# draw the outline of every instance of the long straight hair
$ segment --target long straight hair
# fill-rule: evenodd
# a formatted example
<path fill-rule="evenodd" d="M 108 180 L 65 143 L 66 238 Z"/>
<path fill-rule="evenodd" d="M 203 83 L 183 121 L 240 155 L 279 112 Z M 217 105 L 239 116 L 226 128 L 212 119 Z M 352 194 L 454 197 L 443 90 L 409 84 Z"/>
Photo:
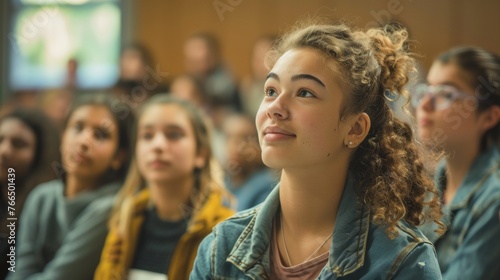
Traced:
<path fill-rule="evenodd" d="M 174 104 L 182 108 L 187 114 L 194 131 L 197 153 L 203 152 L 206 158 L 206 165 L 202 168 L 193 170 L 193 175 L 195 178 L 195 184 L 191 198 L 189 207 L 192 209 L 189 224 L 202 207 L 208 197 L 211 193 L 218 192 L 229 201 L 230 197 L 223 187 L 223 174 L 222 169 L 213 156 L 210 139 L 210 130 L 205 118 L 200 110 L 190 103 L 166 94 L 160 94 L 148 99 L 140 108 L 138 112 L 138 117 L 134 127 L 134 147 L 136 147 L 137 141 L 137 128 L 141 117 L 147 110 L 153 106 L 159 105 Z M 124 185 L 118 195 L 114 206 L 109 224 L 110 228 L 116 228 L 122 236 L 126 236 L 131 220 L 134 209 L 134 201 L 136 194 L 147 186 L 144 177 L 140 174 L 135 157 L 130 166 Z"/>

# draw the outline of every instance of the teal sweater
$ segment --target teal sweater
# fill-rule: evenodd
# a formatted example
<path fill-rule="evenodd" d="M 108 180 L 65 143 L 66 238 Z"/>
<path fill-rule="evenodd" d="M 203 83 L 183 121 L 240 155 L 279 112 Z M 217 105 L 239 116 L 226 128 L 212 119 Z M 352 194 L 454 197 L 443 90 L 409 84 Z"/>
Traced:
<path fill-rule="evenodd" d="M 62 181 L 54 180 L 36 187 L 29 196 L 25 204 L 23 212 L 18 221 L 19 229 L 16 239 L 16 262 L 15 271 L 8 274 L 7 280 L 24 279 L 45 279 L 49 280 L 68 279 L 92 279 L 95 269 L 99 262 L 100 255 L 107 233 L 107 222 L 113 203 L 114 196 L 120 187 L 117 183 L 105 185 L 95 190 L 82 193 L 72 199 L 68 199 L 63 195 L 64 187 Z"/>

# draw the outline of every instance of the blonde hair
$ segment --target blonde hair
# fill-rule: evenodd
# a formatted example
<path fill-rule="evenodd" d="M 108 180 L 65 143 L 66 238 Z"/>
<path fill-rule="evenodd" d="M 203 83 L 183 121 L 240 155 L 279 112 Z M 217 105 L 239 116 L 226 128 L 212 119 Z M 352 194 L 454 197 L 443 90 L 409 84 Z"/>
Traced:
<path fill-rule="evenodd" d="M 409 125 L 395 118 L 387 102 L 388 96 L 407 94 L 404 88 L 409 79 L 409 73 L 415 70 L 414 60 L 407 51 L 408 34 L 405 29 L 393 26 L 369 29 L 365 32 L 352 29 L 343 24 L 334 25 L 313 23 L 300 25 L 282 38 L 266 60 L 268 66 L 272 66 L 282 54 L 291 49 L 311 48 L 320 52 L 331 62 L 330 67 L 339 75 L 331 78 L 335 80 L 339 77 L 346 100 L 340 113 L 342 122 L 348 116 L 364 112 L 371 118 L 371 126 L 367 136 L 352 157 L 349 169 L 358 178 L 357 193 L 360 202 L 369 207 L 374 223 L 385 226 L 388 238 L 394 238 L 398 235 L 397 224 L 401 219 L 415 226 L 420 225 L 427 219 L 433 220 L 442 230 L 444 226 L 440 221 L 442 214 L 440 201 L 432 180 L 425 170 L 417 144 L 413 138 L 413 133 Z"/>
<path fill-rule="evenodd" d="M 150 98 L 141 107 L 138 113 L 136 127 L 143 113 L 153 106 L 167 104 L 174 104 L 182 108 L 188 115 L 194 132 L 198 154 L 202 151 L 206 158 L 206 163 L 204 167 L 198 170 L 193 170 L 193 176 L 195 176 L 195 185 L 191 198 L 191 218 L 195 216 L 202 207 L 209 195 L 215 192 L 219 193 L 230 202 L 230 196 L 223 186 L 223 170 L 213 156 L 210 140 L 210 129 L 209 125 L 205 120 L 208 118 L 203 117 L 202 112 L 189 102 L 165 94 L 161 94 Z M 139 172 L 135 158 L 133 159 L 123 187 L 117 196 L 110 220 L 109 226 L 112 228 L 117 228 L 119 233 L 123 236 L 125 236 L 133 215 L 134 205 L 134 200 L 138 192 L 144 188 L 146 182 Z"/>

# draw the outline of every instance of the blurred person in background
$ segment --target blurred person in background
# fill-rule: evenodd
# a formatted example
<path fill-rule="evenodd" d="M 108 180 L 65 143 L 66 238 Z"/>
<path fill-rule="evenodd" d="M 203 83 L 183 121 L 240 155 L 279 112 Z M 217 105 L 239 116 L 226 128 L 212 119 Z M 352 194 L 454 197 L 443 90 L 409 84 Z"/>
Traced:
<path fill-rule="evenodd" d="M 269 71 L 265 65 L 265 57 L 272 47 L 278 36 L 270 35 L 266 35 L 257 39 L 253 46 L 250 63 L 251 65 L 251 74 L 243 79 L 240 91 L 240 98 L 243 110 L 247 115 L 255 117 L 264 95 L 263 91 L 265 80 Z"/>
<path fill-rule="evenodd" d="M 120 187 L 129 163 L 130 135 L 129 130 L 133 123 L 133 115 L 130 108 L 114 99 L 107 94 L 87 94 L 78 99 L 69 113 L 62 133 L 61 148 L 62 165 L 53 166 L 57 172 L 58 179 L 43 184 L 35 188 L 27 198 L 22 215 L 19 220 L 19 230 L 16 241 L 16 271 L 9 274 L 7 279 L 48 279 L 52 280 L 65 279 L 91 279 L 98 262 L 107 231 L 106 223 L 112 206 L 114 196 Z"/>
<path fill-rule="evenodd" d="M 184 74 L 174 79 L 171 86 L 171 94 L 181 99 L 186 100 L 200 108 L 210 119 L 208 125 L 213 126 L 211 137 L 212 148 L 215 158 L 221 163 L 226 160 L 225 139 L 222 130 L 222 124 L 227 115 L 234 111 L 231 109 L 221 105 L 214 104 L 211 100 L 206 91 L 205 88 L 199 79 L 192 75 Z"/>
<path fill-rule="evenodd" d="M 135 160 L 127 176 L 125 184 L 116 201 L 110 223 L 110 229 L 94 280 L 125 279 L 187 279 L 192 268 L 199 244 L 215 225 L 231 215 L 233 211 L 223 205 L 224 191 L 220 171 L 212 155 L 208 128 L 199 109 L 187 101 L 166 95 L 157 95 L 146 102 L 140 110 L 137 125 L 135 149 Z"/>
<path fill-rule="evenodd" d="M 201 109 L 204 113 L 209 114 L 210 112 L 210 103 L 209 98 L 206 93 L 203 85 L 197 78 L 193 76 L 188 74 L 184 74 L 175 78 L 172 82 L 170 90 L 172 95 L 189 102 Z"/>
<path fill-rule="evenodd" d="M 278 181 L 277 174 L 273 174 L 271 170 L 264 165 L 261 158 L 261 150 L 259 145 L 257 132 L 254 119 L 244 114 L 233 114 L 226 119 L 223 126 L 223 134 L 225 137 L 226 144 L 225 144 L 227 159 L 225 166 L 225 187 L 236 197 L 237 203 L 236 211 L 241 211 L 255 206 L 264 201 Z"/>
<path fill-rule="evenodd" d="M 7 271 L 7 254 L 9 253 L 7 239 L 10 233 L 7 227 L 8 222 L 7 218 L 16 218 L 21 215 L 26 198 L 36 185 L 55 179 L 56 174 L 52 168 L 52 163 L 59 159 L 59 133 L 52 122 L 40 110 L 19 108 L 12 111 L 0 119 L 0 210 L 1 226 L 0 230 L 1 238 L 0 257 L 1 264 L 0 280 L 5 278 Z M 7 209 L 12 209 L 11 214 Z M 12 200 L 15 204 L 9 204 Z M 9 173 L 9 169 L 14 170 Z"/>
<path fill-rule="evenodd" d="M 152 54 L 147 47 L 139 43 L 134 43 L 125 47 L 122 51 L 120 58 L 120 72 L 118 80 L 111 91 L 123 102 L 127 102 L 134 110 L 138 107 L 150 97 L 158 93 L 167 92 L 168 88 L 165 73 L 160 73 L 161 69 L 155 62 Z"/>
<path fill-rule="evenodd" d="M 238 94 L 238 88 L 233 76 L 223 63 L 222 58 L 221 50 L 219 42 L 215 36 L 209 33 L 196 33 L 188 38 L 184 46 L 185 65 L 187 73 L 194 76 L 201 81 L 214 107 L 228 107 L 236 111 L 240 110 L 241 105 Z"/>
<path fill-rule="evenodd" d="M 437 168 L 435 180 L 436 186 L 440 192 L 445 214 L 442 221 L 450 227 L 440 239 L 430 230 L 426 233 L 435 244 L 439 262 L 444 279 L 498 279 L 500 272 L 500 244 L 497 240 L 500 236 L 500 156 L 497 144 L 500 138 L 500 59 L 498 55 L 476 47 L 458 47 L 447 51 L 435 60 L 427 76 L 427 83 L 416 88 L 412 98 L 412 103 L 417 109 L 418 135 L 431 149 L 444 152 L 444 158 Z"/>

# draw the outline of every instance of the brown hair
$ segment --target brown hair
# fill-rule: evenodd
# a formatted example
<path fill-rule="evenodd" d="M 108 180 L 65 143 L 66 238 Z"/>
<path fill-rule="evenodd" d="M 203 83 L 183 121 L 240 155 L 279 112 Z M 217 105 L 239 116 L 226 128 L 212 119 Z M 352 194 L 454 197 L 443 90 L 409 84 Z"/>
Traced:
<path fill-rule="evenodd" d="M 51 169 L 52 163 L 60 159 L 59 146 L 60 142 L 58 129 L 52 121 L 42 111 L 35 109 L 21 108 L 17 108 L 0 119 L 0 126 L 5 120 L 12 119 L 19 120 L 31 130 L 35 136 L 35 151 L 28 174 L 26 174 L 26 178 L 21 178 L 17 177 L 16 188 L 16 204 L 17 216 L 19 216 L 22 210 L 27 197 L 32 190 L 41 183 L 47 182 L 56 178 L 56 173 Z M 0 192 L 0 198 L 3 196 Z M 3 222 L 0 225 L 5 226 Z"/>
<path fill-rule="evenodd" d="M 131 143 L 130 139 L 131 133 L 131 128 L 134 122 L 135 118 L 134 112 L 132 110 L 126 103 L 122 102 L 106 92 L 91 92 L 80 95 L 75 101 L 69 111 L 64 122 L 63 133 L 68 128 L 67 126 L 70 119 L 74 112 L 81 107 L 86 106 L 90 106 L 105 107 L 113 117 L 113 119 L 118 129 L 118 140 L 116 153 L 121 151 L 125 153 L 125 158 L 122 164 L 118 170 L 109 169 L 103 176 L 101 179 L 101 183 L 107 183 L 115 181 L 120 181 L 124 178 L 129 167 L 131 156 Z M 63 173 L 57 176 L 65 181 L 65 173 L 62 169 Z"/>
<path fill-rule="evenodd" d="M 210 130 L 201 111 L 192 104 L 187 101 L 164 94 L 159 94 L 147 100 L 140 108 L 135 126 L 134 145 L 135 148 L 136 142 L 137 126 L 143 113 L 153 106 L 157 105 L 174 104 L 182 108 L 190 118 L 190 122 L 193 128 L 196 142 L 197 152 L 203 152 L 206 158 L 206 163 L 204 167 L 193 171 L 193 176 L 195 176 L 195 185 L 194 190 L 191 196 L 191 206 L 193 210 L 191 213 L 191 218 L 195 216 L 211 193 L 218 192 L 227 197 L 229 203 L 229 196 L 223 187 L 222 176 L 222 169 L 218 164 L 213 156 L 210 139 Z M 110 220 L 110 227 L 114 227 L 119 229 L 120 234 L 125 235 L 132 213 L 133 201 L 137 193 L 145 187 L 146 183 L 144 179 L 139 172 L 135 159 L 133 159 L 127 176 L 124 184 L 117 197 Z"/>
<path fill-rule="evenodd" d="M 478 104 L 477 111 L 481 112 L 486 110 L 492 106 L 500 106 L 500 56 L 483 49 L 475 47 L 456 47 L 440 55 L 436 60 L 443 64 L 452 64 L 456 65 L 463 71 L 468 74 L 469 79 L 468 83 L 475 89 L 475 95 L 478 99 Z M 488 148 L 488 144 L 493 143 L 497 143 L 500 138 L 500 122 L 486 132 L 482 136 L 480 144 L 480 150 L 484 152 Z"/>
<path fill-rule="evenodd" d="M 429 218 L 444 228 L 440 220 L 442 214 L 437 192 L 430 177 L 426 172 L 413 137 L 413 133 L 409 125 L 395 118 L 387 102 L 388 97 L 396 94 L 407 95 L 404 89 L 409 73 L 414 71 L 414 60 L 407 52 L 407 43 L 408 34 L 405 29 L 392 26 L 370 29 L 365 32 L 353 30 L 343 24 L 336 25 L 309 23 L 305 26 L 300 26 L 283 37 L 276 48 L 268 55 L 267 62 L 273 65 L 282 54 L 291 49 L 310 48 L 317 50 L 332 61 L 332 69 L 339 73 L 346 100 L 341 111 L 341 122 L 348 116 L 364 112 L 370 117 L 371 123 L 369 133 L 352 156 L 349 169 L 358 180 L 357 191 L 359 200 L 370 209 L 373 222 L 387 228 L 386 232 L 389 238 L 394 238 L 398 235 L 397 224 L 401 219 L 414 226 L 420 225 Z"/>

